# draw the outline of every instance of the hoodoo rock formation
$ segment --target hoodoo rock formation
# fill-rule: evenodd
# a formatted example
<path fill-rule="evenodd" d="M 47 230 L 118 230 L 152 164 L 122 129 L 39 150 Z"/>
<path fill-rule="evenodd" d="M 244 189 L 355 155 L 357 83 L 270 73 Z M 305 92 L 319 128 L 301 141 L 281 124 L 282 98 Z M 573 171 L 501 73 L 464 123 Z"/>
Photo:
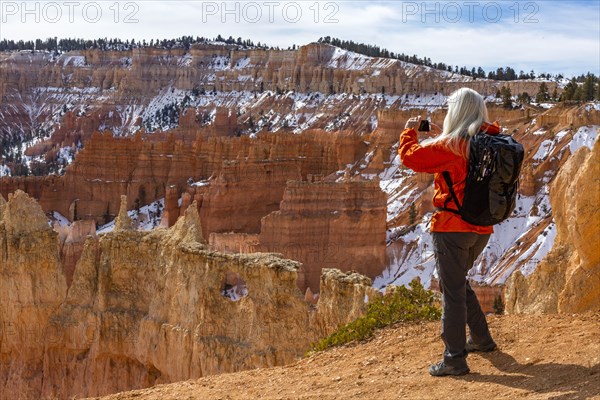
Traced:
<path fill-rule="evenodd" d="M 321 131 L 308 131 L 301 134 L 266 134 L 254 139 L 246 137 L 213 137 L 206 139 L 200 137 L 190 145 L 171 136 L 164 140 L 149 138 L 143 141 L 140 134 L 130 138 L 116 138 L 109 134 L 95 133 L 63 176 L 0 178 L 0 194 L 6 195 L 20 189 L 35 197 L 46 211 L 57 211 L 71 219 L 94 219 L 101 225 L 115 218 L 120 206 L 120 195 L 128 195 L 127 209 L 133 209 L 136 204 L 145 205 L 165 195 L 165 187 L 176 187 L 176 197 L 168 197 L 166 208 L 171 211 L 170 224 L 179 216 L 173 204 L 185 189 L 194 197 L 196 192 L 203 193 L 200 204 L 207 231 L 231 231 L 258 232 L 261 217 L 276 209 L 288 179 L 305 179 L 308 174 L 327 175 L 353 162 L 365 152 L 365 145 L 360 136 L 349 132 L 326 133 Z M 187 188 L 189 180 L 196 181 L 207 180 L 214 176 L 210 188 Z M 269 189 L 260 191 L 255 188 Z"/>
<path fill-rule="evenodd" d="M 63 268 L 68 286 L 71 284 L 76 265 L 83 251 L 85 242 L 88 236 L 96 237 L 96 223 L 92 220 L 79 220 L 74 222 L 70 225 L 62 226 L 57 222 L 55 222 L 53 228 L 59 235 L 59 240 L 61 244 L 61 257 Z"/>
<path fill-rule="evenodd" d="M 551 189 L 551 200 L 557 231 L 556 239 L 552 250 L 529 277 L 525 277 L 518 271 L 512 276 L 507 284 L 507 311 L 513 313 L 524 312 L 528 313 L 551 312 L 569 313 L 600 310 L 600 249 L 596 240 L 600 235 L 600 210 L 597 203 L 600 198 L 600 163 L 600 140 L 596 139 L 591 152 L 586 146 L 579 149 L 563 166 L 553 182 Z"/>
<path fill-rule="evenodd" d="M 516 270 L 505 298 L 509 312 L 598 310 L 600 295 L 600 256 L 592 238 L 598 237 L 598 139 L 592 151 L 575 149 L 590 146 L 600 124 L 599 104 L 556 105 L 549 110 L 531 104 L 509 110 L 493 104 L 496 92 L 505 85 L 515 94 L 537 94 L 542 81 L 496 81 L 469 77 L 389 59 L 369 57 L 314 42 L 297 50 L 244 49 L 234 45 L 200 44 L 188 49 L 139 48 L 121 51 L 91 50 L 61 54 L 30 52 L 0 53 L 0 140 L 9 147 L 11 160 L 0 164 L 0 182 L 0 398 L 64 398 L 96 395 L 218 373 L 288 363 L 305 352 L 310 342 L 363 313 L 366 302 L 388 284 L 404 285 L 419 276 L 426 287 L 431 281 L 434 262 L 427 219 L 432 209 L 432 175 L 416 174 L 402 166 L 397 155 L 397 137 L 409 116 L 422 115 L 442 124 L 448 94 L 458 87 L 472 87 L 488 97 L 490 116 L 527 148 L 520 195 L 513 218 L 499 226 L 472 274 L 487 312 L 491 311 L 506 279 Z M 138 219 L 142 207 L 158 202 L 150 224 Z M 561 90 L 556 82 L 544 82 L 550 91 Z M 56 211 L 72 221 L 68 227 Z M 52 231 L 47 219 L 56 220 Z"/>
<path fill-rule="evenodd" d="M 212 232 L 233 232 L 256 233 L 260 232 L 261 218 L 278 209 L 288 180 L 302 180 L 300 159 L 290 157 L 289 159 L 271 160 L 267 159 L 251 160 L 236 160 L 225 163 L 215 179 L 208 182 L 206 186 L 197 188 L 193 196 L 201 201 L 200 210 L 203 222 L 203 227 L 207 235 Z"/>
<path fill-rule="evenodd" d="M 13 397 L 38 398 L 44 381 L 42 372 L 45 362 L 45 340 L 55 337 L 52 332 L 52 319 L 59 309 L 65 298 L 67 291 L 67 285 L 60 258 L 58 235 L 51 229 L 43 212 L 38 204 L 23 192 L 19 191 L 9 196 L 8 204 L 5 204 L 0 226 L 0 398 L 8 398 Z"/>
<path fill-rule="evenodd" d="M 325 181 L 321 178 L 309 175 L 310 181 L 288 181 L 279 209 L 261 218 L 260 234 L 230 233 L 211 233 L 209 242 L 211 248 L 221 251 L 246 253 L 255 251 L 280 253 L 285 257 L 300 261 L 302 264 L 298 272 L 298 288 L 305 293 L 306 289 L 315 294 L 320 291 L 320 277 L 323 269 L 334 268 L 344 271 L 355 271 L 373 279 L 381 273 L 386 263 L 385 245 L 386 217 L 386 195 L 379 187 L 379 181 L 367 181 L 359 177 L 351 179 L 346 178 L 340 181 Z"/>
<path fill-rule="evenodd" d="M 289 363 L 304 353 L 311 342 L 364 311 L 365 298 L 377 295 L 368 278 L 325 269 L 322 278 L 322 301 L 315 308 L 296 287 L 300 264 L 271 254 L 224 254 L 208 250 L 204 242 L 196 203 L 191 205 L 171 229 L 156 229 L 149 233 L 123 229 L 96 237 L 88 237 L 68 288 L 61 263 L 59 235 L 51 230 L 39 205 L 23 192 L 17 191 L 6 204 L 0 226 L 0 325 L 2 329 L 0 339 L 0 398 L 66 398 L 98 395 L 219 373 Z M 230 282 L 232 275 L 244 283 L 246 292 L 240 299 L 225 294 L 222 282 Z"/>

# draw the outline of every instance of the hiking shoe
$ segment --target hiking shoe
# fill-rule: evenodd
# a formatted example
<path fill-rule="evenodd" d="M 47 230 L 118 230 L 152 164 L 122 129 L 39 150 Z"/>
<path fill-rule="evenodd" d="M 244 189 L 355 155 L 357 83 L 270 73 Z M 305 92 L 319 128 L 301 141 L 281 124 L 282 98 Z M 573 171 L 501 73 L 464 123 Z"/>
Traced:
<path fill-rule="evenodd" d="M 430 376 L 444 376 L 451 375 L 455 376 L 467 374 L 470 370 L 467 366 L 460 368 L 447 365 L 442 361 L 437 363 L 430 366 L 429 371 Z"/>
<path fill-rule="evenodd" d="M 484 345 L 476 344 L 473 342 L 472 338 L 469 337 L 466 342 L 465 348 L 468 353 L 477 352 L 489 352 L 493 351 L 497 349 L 497 344 L 493 341 L 489 343 Z"/>

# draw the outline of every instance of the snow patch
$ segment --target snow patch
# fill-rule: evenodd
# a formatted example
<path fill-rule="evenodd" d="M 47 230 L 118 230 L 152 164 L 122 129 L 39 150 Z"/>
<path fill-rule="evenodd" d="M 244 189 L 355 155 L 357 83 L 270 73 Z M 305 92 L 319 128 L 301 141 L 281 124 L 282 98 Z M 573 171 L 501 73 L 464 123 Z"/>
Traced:
<path fill-rule="evenodd" d="M 588 103 L 585 107 L 586 111 L 588 111 L 588 112 L 593 110 L 598 111 L 600 111 L 600 101 L 596 101 L 598 102 Z"/>
<path fill-rule="evenodd" d="M 597 137 L 600 130 L 600 126 L 594 125 L 590 126 L 586 126 L 580 127 L 574 136 L 569 146 L 570 150 L 572 154 L 580 148 L 585 146 L 592 149 L 594 143 Z"/>
<path fill-rule="evenodd" d="M 64 56 L 63 67 L 65 67 L 68 65 L 70 65 L 74 67 L 83 67 L 87 65 L 85 56 Z"/>
<path fill-rule="evenodd" d="M 221 295 L 233 301 L 239 301 L 243 298 L 247 296 L 248 296 L 248 290 L 246 286 L 244 285 L 235 285 L 222 290 Z"/>
<path fill-rule="evenodd" d="M 11 170 L 8 166 L 4 165 L 0 165 L 0 177 L 7 176 L 11 176 Z"/>
<path fill-rule="evenodd" d="M 254 66 L 250 64 L 251 58 L 249 57 L 245 57 L 236 61 L 236 63 L 233 69 L 241 69 L 251 67 L 253 67 Z"/>
<path fill-rule="evenodd" d="M 165 199 L 163 198 L 140 208 L 139 211 L 135 210 L 128 211 L 128 215 L 132 220 L 135 228 L 140 231 L 149 231 L 156 227 L 160 224 Z M 97 231 L 98 234 L 110 232 L 114 230 L 115 224 L 115 220 L 99 227 Z"/>
<path fill-rule="evenodd" d="M 376 289 L 383 290 L 387 285 L 406 286 L 415 278 L 419 278 L 424 287 L 428 288 L 431 283 L 431 277 L 435 275 L 435 259 L 434 255 L 431 235 L 429 229 L 428 222 L 423 222 L 407 233 L 403 237 L 404 245 L 398 246 L 388 247 L 388 256 L 390 260 L 389 266 L 385 269 L 381 275 L 375 278 L 373 285 Z"/>
<path fill-rule="evenodd" d="M 53 211 L 52 214 L 52 220 L 53 222 L 57 222 L 60 226 L 68 226 L 71 224 L 69 220 L 67 218 L 57 211 Z"/>

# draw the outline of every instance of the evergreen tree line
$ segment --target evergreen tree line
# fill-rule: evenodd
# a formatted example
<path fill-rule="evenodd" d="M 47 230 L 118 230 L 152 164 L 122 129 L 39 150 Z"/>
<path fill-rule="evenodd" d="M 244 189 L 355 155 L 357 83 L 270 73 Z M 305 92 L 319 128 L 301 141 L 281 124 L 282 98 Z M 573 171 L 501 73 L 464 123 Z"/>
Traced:
<path fill-rule="evenodd" d="M 529 93 L 525 92 L 518 94 L 516 98 L 517 102 L 523 104 L 528 104 L 534 101 L 538 103 L 562 101 L 560 102 L 583 102 L 595 100 L 600 102 L 600 79 L 589 72 L 583 79 L 583 83 L 579 83 L 576 78 L 572 78 L 570 82 L 565 87 L 559 96 L 555 88 L 551 94 L 545 82 L 541 83 L 537 94 L 532 97 Z M 513 95 L 508 87 L 504 86 L 496 93 L 496 97 L 502 99 L 503 106 L 507 108 L 512 108 L 513 100 Z"/>
<path fill-rule="evenodd" d="M 436 69 L 457 73 L 475 78 L 486 78 L 495 80 L 506 81 L 525 79 L 534 79 L 536 78 L 549 79 L 553 78 L 560 79 L 564 78 L 563 74 L 552 75 L 548 73 L 541 73 L 537 75 L 533 70 L 527 73 L 521 70 L 518 74 L 512 67 L 500 67 L 493 71 L 486 72 L 482 67 L 475 68 L 471 68 L 448 65 L 444 63 L 433 63 L 429 57 L 420 58 L 416 55 L 409 56 L 403 53 L 399 54 L 383 49 L 378 46 L 333 38 L 328 36 L 319 38 L 318 42 L 333 45 L 354 52 L 372 57 L 380 57 L 391 58 L 414 64 L 427 66 Z M 583 74 L 575 78 L 577 82 L 584 82 L 585 76 Z"/>
<path fill-rule="evenodd" d="M 93 49 L 125 51 L 135 48 L 143 48 L 147 47 L 168 49 L 183 48 L 187 50 L 194 44 L 204 44 L 212 41 L 249 48 L 258 48 L 279 50 L 279 47 L 267 46 L 259 42 L 255 44 L 252 40 L 232 37 L 225 38 L 219 34 L 214 38 L 184 36 L 173 39 L 152 39 L 148 42 L 144 40 L 124 40 L 117 38 L 110 39 L 102 38 L 92 40 L 69 38 L 63 39 L 53 38 L 30 40 L 26 41 L 20 40 L 16 41 L 6 39 L 0 40 L 0 51 L 46 51 L 58 53 L 72 51 Z M 428 57 L 421 58 L 415 55 L 398 54 L 378 46 L 333 38 L 328 36 L 319 38 L 318 42 L 329 44 L 351 51 L 373 57 L 395 58 L 402 61 L 477 78 L 485 78 L 503 81 L 540 78 L 545 79 L 563 79 L 563 74 L 552 75 L 548 73 L 537 74 L 532 70 L 528 72 L 521 71 L 517 72 L 511 67 L 500 67 L 493 71 L 486 72 L 482 67 L 468 69 L 470 68 L 449 65 L 441 62 L 435 63 Z M 576 83 L 585 83 L 586 75 L 582 74 L 574 78 Z M 295 49 L 296 45 L 290 48 Z"/>
<path fill-rule="evenodd" d="M 226 39 L 219 35 L 213 39 L 202 37 L 183 36 L 175 39 L 152 39 L 148 42 L 145 40 L 124 40 L 116 38 L 111 39 L 103 38 L 91 40 L 70 38 L 64 39 L 53 38 L 30 40 L 26 41 L 20 40 L 16 41 L 12 40 L 4 39 L 0 41 L 0 51 L 38 51 L 63 52 L 92 49 L 125 51 L 135 48 L 141 48 L 148 47 L 169 49 L 176 48 L 183 48 L 187 50 L 194 44 L 204 44 L 212 41 L 252 48 L 268 48 L 259 42 L 256 45 L 252 40 L 239 38 L 235 39 L 231 36 Z"/>
<path fill-rule="evenodd" d="M 566 101 L 583 101 L 600 100 L 600 78 L 589 72 L 587 75 L 574 78 L 566 85 L 561 95 L 561 100 Z M 584 83 L 580 84 L 581 80 Z"/>

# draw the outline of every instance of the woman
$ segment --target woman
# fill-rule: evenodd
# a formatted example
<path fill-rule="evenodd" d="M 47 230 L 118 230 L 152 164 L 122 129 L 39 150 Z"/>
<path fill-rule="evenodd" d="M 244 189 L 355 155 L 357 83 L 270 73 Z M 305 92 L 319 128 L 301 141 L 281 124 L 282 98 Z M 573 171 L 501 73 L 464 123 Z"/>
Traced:
<path fill-rule="evenodd" d="M 400 137 L 399 154 L 404 165 L 418 172 L 435 173 L 434 183 L 435 191 L 433 202 L 439 210 L 432 215 L 431 226 L 436 259 L 436 267 L 439 277 L 443 301 L 442 328 L 442 336 L 445 346 L 443 360 L 430 366 L 429 372 L 432 376 L 461 375 L 469 372 L 466 360 L 467 352 L 480 351 L 491 351 L 496 348 L 477 298 L 466 278 L 467 273 L 480 253 L 485 247 L 493 230 L 492 226 L 478 226 L 467 223 L 456 213 L 440 210 L 440 208 L 456 208 L 442 175 L 443 170 L 449 172 L 459 203 L 462 203 L 467 172 L 467 164 L 470 138 L 481 131 L 491 134 L 499 134 L 499 125 L 487 123 L 488 115 L 484 100 L 480 94 L 470 88 L 462 88 L 452 93 L 448 100 L 448 111 L 442 128 L 432 123 L 430 134 L 436 136 L 419 144 L 415 128 L 419 123 L 420 117 L 409 119 Z M 466 340 L 466 323 L 469 327 L 470 337 Z"/>

